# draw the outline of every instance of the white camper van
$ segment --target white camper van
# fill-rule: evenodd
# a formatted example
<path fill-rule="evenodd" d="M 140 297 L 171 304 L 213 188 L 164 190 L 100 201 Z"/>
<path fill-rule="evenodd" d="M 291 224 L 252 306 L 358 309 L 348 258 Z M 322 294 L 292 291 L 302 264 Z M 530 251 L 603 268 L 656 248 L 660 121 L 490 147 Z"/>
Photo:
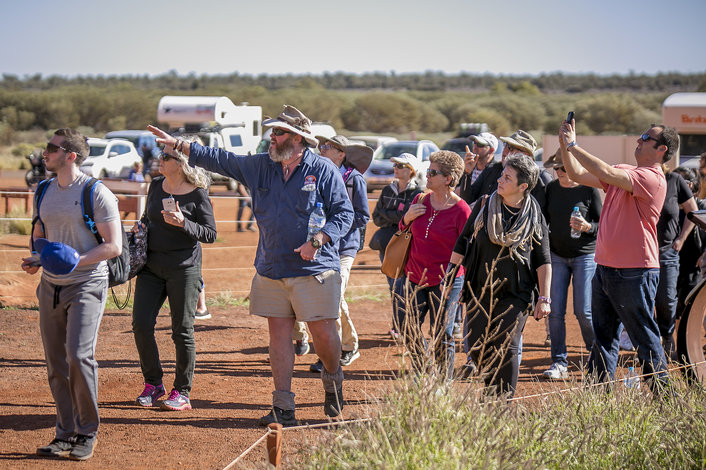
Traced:
<path fill-rule="evenodd" d="M 698 169 L 700 154 L 706 152 L 706 93 L 675 93 L 666 98 L 663 104 L 663 123 L 668 126 L 673 127 L 677 130 L 680 136 L 680 152 L 678 164 Z"/>
<path fill-rule="evenodd" d="M 167 124 L 171 135 L 197 135 L 207 146 L 221 148 L 241 155 L 254 154 L 262 137 L 262 110 L 261 106 L 235 105 L 228 97 L 198 96 L 164 96 L 159 100 L 157 116 L 159 122 Z M 231 189 L 235 189 L 235 183 L 229 179 L 216 174 L 212 175 L 214 183 L 224 183 Z"/>

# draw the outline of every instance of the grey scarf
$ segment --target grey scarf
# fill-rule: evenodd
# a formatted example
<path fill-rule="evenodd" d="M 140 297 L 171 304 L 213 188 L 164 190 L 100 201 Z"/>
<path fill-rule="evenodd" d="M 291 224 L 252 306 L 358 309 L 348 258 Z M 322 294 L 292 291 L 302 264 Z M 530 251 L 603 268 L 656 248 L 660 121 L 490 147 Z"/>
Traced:
<path fill-rule="evenodd" d="M 541 222 L 540 216 L 541 212 L 536 200 L 528 194 L 524 199 L 520 212 L 511 225 L 507 230 L 503 229 L 502 214 L 502 197 L 498 195 L 496 191 L 491 194 L 487 203 L 488 222 L 487 230 L 490 241 L 495 244 L 508 247 L 511 257 L 522 263 L 528 262 L 519 251 L 528 249 L 533 240 L 539 241 L 542 237 Z M 482 208 L 474 222 L 474 238 L 486 222 L 483 217 L 484 211 Z"/>

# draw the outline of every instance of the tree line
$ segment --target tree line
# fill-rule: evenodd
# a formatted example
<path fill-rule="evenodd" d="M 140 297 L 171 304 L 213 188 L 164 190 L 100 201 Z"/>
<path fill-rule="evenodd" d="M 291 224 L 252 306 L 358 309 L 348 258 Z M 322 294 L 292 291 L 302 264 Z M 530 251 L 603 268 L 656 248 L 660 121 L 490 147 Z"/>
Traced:
<path fill-rule="evenodd" d="M 358 75 L 339 72 L 319 75 L 194 75 L 179 76 L 175 71 L 156 76 L 83 76 L 71 77 L 34 75 L 22 77 L 4 74 L 0 83 L 0 143 L 6 145 L 14 142 L 15 131 L 64 127 L 83 127 L 97 136 L 109 130 L 145 128 L 148 123 L 155 123 L 158 100 L 165 95 L 199 95 L 226 96 L 236 103 L 246 102 L 262 106 L 265 115 L 276 116 L 284 103 L 293 104 L 314 120 L 332 123 L 335 128 L 348 131 L 399 134 L 414 131 L 421 135 L 453 132 L 460 122 L 486 122 L 497 134 L 506 134 L 520 128 L 538 133 L 554 132 L 568 110 L 576 110 L 578 130 L 583 135 L 639 133 L 647 123 L 661 121 L 661 104 L 669 94 L 679 91 L 706 91 L 706 74 L 665 73 L 653 75 L 573 75 L 558 73 L 535 76 L 517 76 L 457 74 L 451 76 L 436 71 L 414 74 L 374 73 Z"/>

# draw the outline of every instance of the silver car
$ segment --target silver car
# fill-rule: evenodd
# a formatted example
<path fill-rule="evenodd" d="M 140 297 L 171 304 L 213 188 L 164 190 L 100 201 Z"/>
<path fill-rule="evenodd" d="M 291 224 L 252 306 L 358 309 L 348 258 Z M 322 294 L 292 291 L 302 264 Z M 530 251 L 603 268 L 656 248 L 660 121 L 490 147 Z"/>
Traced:
<path fill-rule="evenodd" d="M 390 159 L 404 153 L 409 153 L 415 155 L 419 161 L 419 168 L 415 179 L 422 188 L 426 188 L 426 171 L 429 167 L 429 157 L 431 153 L 439 150 L 439 147 L 433 142 L 429 140 L 421 140 L 419 141 L 405 141 L 391 142 L 378 147 L 373 154 L 372 161 L 370 166 L 364 175 L 367 185 L 367 191 L 371 192 L 389 185 L 394 180 L 393 165 Z"/>

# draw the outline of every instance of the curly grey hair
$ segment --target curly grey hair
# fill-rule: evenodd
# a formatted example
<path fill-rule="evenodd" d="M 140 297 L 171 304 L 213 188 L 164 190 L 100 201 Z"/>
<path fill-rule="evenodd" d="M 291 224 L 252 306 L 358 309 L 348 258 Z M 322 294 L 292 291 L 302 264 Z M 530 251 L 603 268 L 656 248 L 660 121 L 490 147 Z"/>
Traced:
<path fill-rule="evenodd" d="M 506 156 L 504 166 L 513 168 L 517 174 L 517 184 L 527 183 L 527 188 L 524 193 L 526 196 L 536 186 L 539 176 L 539 169 L 533 158 L 526 154 L 521 152 L 515 152 Z"/>
<path fill-rule="evenodd" d="M 441 150 L 432 153 L 429 157 L 430 162 L 435 163 L 438 165 L 441 172 L 444 176 L 451 176 L 451 181 L 448 185 L 452 188 L 457 186 L 463 174 L 464 168 L 464 164 L 463 160 L 456 152 L 445 150 Z"/>

